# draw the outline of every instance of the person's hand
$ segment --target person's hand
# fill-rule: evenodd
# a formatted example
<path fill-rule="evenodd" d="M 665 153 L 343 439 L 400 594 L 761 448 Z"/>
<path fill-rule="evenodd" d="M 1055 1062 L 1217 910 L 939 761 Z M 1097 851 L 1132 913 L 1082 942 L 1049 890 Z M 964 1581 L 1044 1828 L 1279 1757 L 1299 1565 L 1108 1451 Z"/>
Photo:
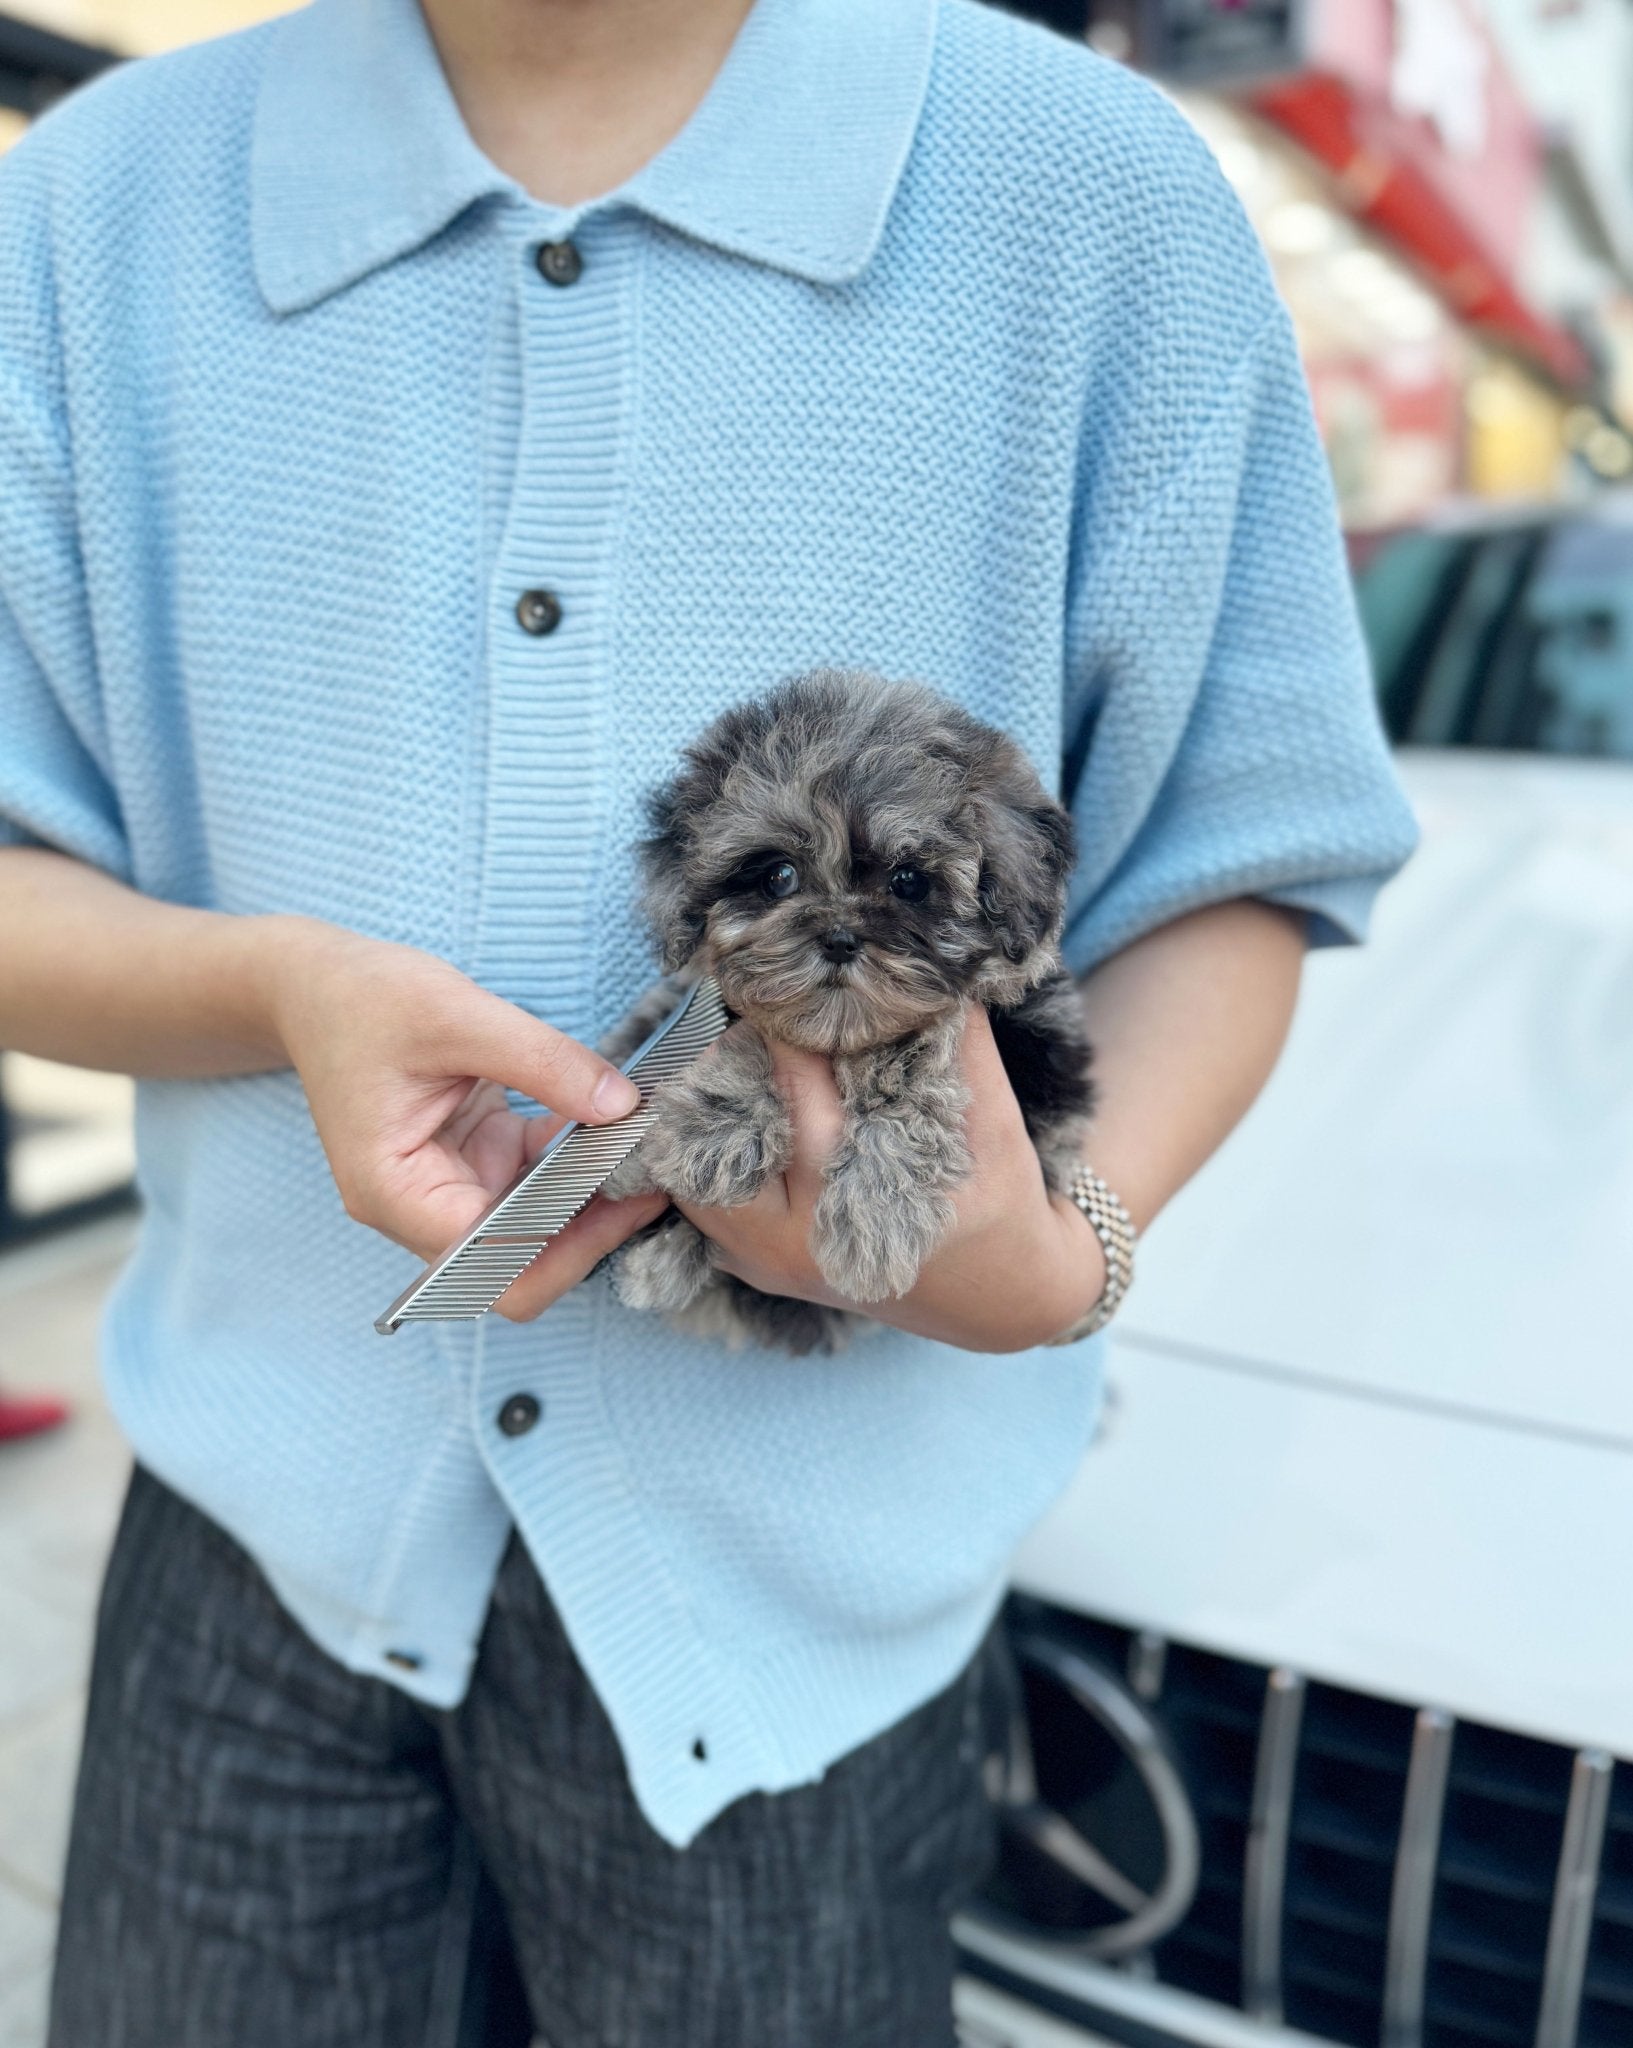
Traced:
<path fill-rule="evenodd" d="M 443 1253 L 514 1179 L 567 1117 L 602 1124 L 630 1112 L 639 1100 L 635 1086 L 599 1055 L 478 986 L 436 957 L 305 920 L 290 920 L 275 937 L 269 1000 L 277 1033 L 304 1086 L 317 1130 L 348 1214 L 430 1261 Z M 667 1198 L 654 1193 L 614 1203 L 598 1197 L 558 1236 L 497 1304 L 501 1313 L 519 1321 L 536 1315 L 585 1276 L 598 1260 L 663 1211 Z M 506 1087 L 550 1105 L 554 1116 L 526 1118 L 508 1108 Z"/>
<path fill-rule="evenodd" d="M 1044 1343 L 1089 1311 L 1106 1283 L 1104 1255 L 1095 1231 L 1072 1202 L 1049 1192 L 983 1008 L 975 1007 L 966 1016 L 960 1063 L 970 1096 L 965 1129 L 975 1169 L 954 1195 L 956 1221 L 907 1296 L 857 1305 L 829 1290 L 809 1253 L 813 1211 L 822 1187 L 822 1168 L 838 1143 L 843 1113 L 831 1068 L 824 1057 L 772 1043 L 775 1082 L 789 1105 L 794 1129 L 794 1152 L 785 1175 L 773 1178 L 752 1201 L 734 1210 L 677 1204 L 716 1245 L 721 1268 L 760 1290 L 859 1311 L 891 1325 L 974 1351 L 1011 1352 Z"/>

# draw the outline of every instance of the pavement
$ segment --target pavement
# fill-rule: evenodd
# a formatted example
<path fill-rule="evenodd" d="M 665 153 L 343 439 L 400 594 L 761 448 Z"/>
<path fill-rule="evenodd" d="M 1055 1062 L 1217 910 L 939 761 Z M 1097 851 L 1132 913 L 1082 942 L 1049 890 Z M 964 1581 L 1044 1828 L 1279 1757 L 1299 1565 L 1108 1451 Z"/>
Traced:
<path fill-rule="evenodd" d="M 65 1396 L 76 1406 L 73 1419 L 59 1432 L 0 1448 L 0 2048 L 43 2048 L 49 1970 L 98 1587 L 129 1469 L 129 1456 L 100 1395 L 96 1369 L 96 1332 L 102 1304 L 129 1244 L 134 1223 L 118 1218 L 0 1256 L 0 1385 Z"/>

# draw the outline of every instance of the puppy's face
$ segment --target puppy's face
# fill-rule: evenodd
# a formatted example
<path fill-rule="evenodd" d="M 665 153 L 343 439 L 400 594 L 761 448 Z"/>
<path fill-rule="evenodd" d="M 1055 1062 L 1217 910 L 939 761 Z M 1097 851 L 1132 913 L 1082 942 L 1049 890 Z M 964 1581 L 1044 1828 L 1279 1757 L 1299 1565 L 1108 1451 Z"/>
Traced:
<path fill-rule="evenodd" d="M 968 896 L 969 876 L 954 850 L 924 834 L 876 838 L 865 815 L 846 817 L 824 805 L 803 823 L 784 816 L 772 842 L 751 848 L 729 873 L 710 880 L 703 909 L 706 955 L 728 1004 L 778 1038 L 831 1055 L 917 1032 L 959 1000 L 966 982 L 970 947 L 956 905 Z"/>
<path fill-rule="evenodd" d="M 651 905 L 670 967 L 695 959 L 716 974 L 728 1005 L 775 1037 L 832 1056 L 919 1032 L 965 999 L 1011 1001 L 1042 972 L 1042 953 L 1057 931 L 1070 848 L 1070 825 L 1013 743 L 925 689 L 847 672 L 816 672 L 720 718 L 688 753 L 688 766 L 653 800 L 654 835 L 642 848 Z"/>

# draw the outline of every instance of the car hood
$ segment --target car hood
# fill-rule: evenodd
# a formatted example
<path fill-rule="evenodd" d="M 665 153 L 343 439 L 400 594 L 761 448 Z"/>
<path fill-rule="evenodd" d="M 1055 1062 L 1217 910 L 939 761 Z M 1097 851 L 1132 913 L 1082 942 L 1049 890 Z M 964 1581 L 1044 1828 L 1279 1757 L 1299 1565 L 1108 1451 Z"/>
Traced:
<path fill-rule="evenodd" d="M 1633 766 L 1488 754 L 1418 753 L 1400 762 L 1425 834 L 1420 852 L 1380 899 L 1370 944 L 1313 955 L 1286 1057 L 1254 1113 L 1152 1231 L 1123 1321 L 1132 1335 L 1199 1359 L 1246 1362 L 1399 1400 L 1633 1445 Z"/>

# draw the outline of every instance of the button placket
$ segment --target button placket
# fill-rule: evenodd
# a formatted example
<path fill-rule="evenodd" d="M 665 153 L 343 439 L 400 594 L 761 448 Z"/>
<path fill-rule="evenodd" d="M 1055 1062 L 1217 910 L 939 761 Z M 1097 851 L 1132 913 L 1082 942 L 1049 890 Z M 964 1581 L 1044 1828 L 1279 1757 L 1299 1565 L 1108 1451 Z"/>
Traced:
<path fill-rule="evenodd" d="M 519 206 L 510 257 L 513 351 L 494 372 L 494 392 L 505 397 L 504 441 L 495 441 L 491 459 L 505 481 L 493 507 L 494 541 L 489 568 L 483 843 L 471 970 L 483 984 L 577 1037 L 592 1036 L 593 909 L 601 857 L 593 817 L 583 810 L 604 769 L 602 724 L 609 690 L 607 613 L 632 383 L 627 351 L 639 250 L 631 238 L 558 209 Z M 564 243 L 570 231 L 583 273 L 573 289 L 548 289 L 538 265 L 541 246 Z M 478 1426 L 496 1447 L 494 1415 L 510 1389 L 502 1382 L 492 1392 Z M 578 815 L 582 827 L 563 844 L 562 817 Z"/>
<path fill-rule="evenodd" d="M 576 284 L 583 275 L 585 264 L 581 248 L 569 236 L 541 241 L 533 251 L 533 263 L 540 277 L 553 288 L 564 288 Z M 515 602 L 515 617 L 523 631 L 536 638 L 546 637 L 555 632 L 562 622 L 563 609 L 560 597 L 551 589 L 539 587 L 521 591 Z"/>

